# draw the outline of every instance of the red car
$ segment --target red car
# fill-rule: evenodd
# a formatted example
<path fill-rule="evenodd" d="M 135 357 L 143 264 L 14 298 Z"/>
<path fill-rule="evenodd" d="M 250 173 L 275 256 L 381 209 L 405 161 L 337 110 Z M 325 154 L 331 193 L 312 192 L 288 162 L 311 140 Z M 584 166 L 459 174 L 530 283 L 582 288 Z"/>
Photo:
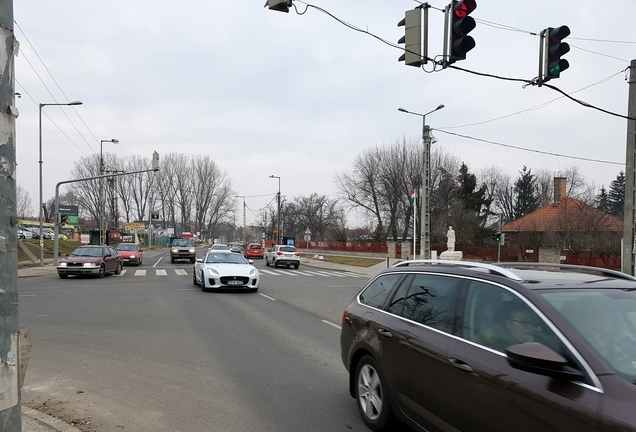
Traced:
<path fill-rule="evenodd" d="M 123 263 L 121 255 L 113 248 L 109 246 L 93 246 L 85 245 L 77 248 L 70 254 L 60 260 L 57 269 L 59 277 L 65 279 L 70 275 L 85 276 L 91 275 L 101 278 L 110 273 L 121 274 Z"/>
<path fill-rule="evenodd" d="M 132 243 L 121 243 L 117 246 L 117 250 L 122 257 L 124 265 L 128 264 L 133 265 L 141 266 L 143 259 L 143 251 L 138 244 Z"/>
<path fill-rule="evenodd" d="M 261 244 L 257 243 L 251 243 L 246 247 L 244 255 L 246 259 L 253 258 L 263 259 L 264 257 L 264 252 L 262 247 Z"/>

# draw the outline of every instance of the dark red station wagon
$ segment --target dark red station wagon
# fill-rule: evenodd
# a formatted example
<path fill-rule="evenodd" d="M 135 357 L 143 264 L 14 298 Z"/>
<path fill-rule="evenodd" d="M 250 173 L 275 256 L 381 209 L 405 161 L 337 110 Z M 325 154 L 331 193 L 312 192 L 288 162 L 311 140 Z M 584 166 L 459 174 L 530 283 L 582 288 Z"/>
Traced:
<path fill-rule="evenodd" d="M 591 267 L 518 263 L 492 265 L 480 263 L 421 260 L 401 263 L 375 275 L 344 311 L 341 336 L 341 357 L 350 375 L 349 392 L 356 400 L 362 419 L 375 431 L 392 431 L 396 418 L 418 431 L 534 432 L 551 431 L 599 432 L 604 431 L 636 431 L 636 278 L 619 272 Z"/>

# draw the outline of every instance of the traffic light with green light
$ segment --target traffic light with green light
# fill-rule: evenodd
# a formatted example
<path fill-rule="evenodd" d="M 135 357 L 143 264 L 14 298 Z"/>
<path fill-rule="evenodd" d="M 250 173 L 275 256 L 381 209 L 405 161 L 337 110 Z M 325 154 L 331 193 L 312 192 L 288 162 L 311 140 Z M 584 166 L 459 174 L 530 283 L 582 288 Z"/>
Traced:
<path fill-rule="evenodd" d="M 497 232 L 493 234 L 493 239 L 498 243 L 500 242 L 501 238 L 501 233 L 499 232 Z"/>
<path fill-rule="evenodd" d="M 455 0 L 449 5 L 448 10 L 451 16 L 449 33 L 450 31 L 449 54 L 447 64 L 451 64 L 457 61 L 466 59 L 466 54 L 476 46 L 475 40 L 468 35 L 476 26 L 475 20 L 469 16 L 477 7 L 476 0 Z"/>
<path fill-rule="evenodd" d="M 546 82 L 560 77 L 560 73 L 569 68 L 569 62 L 561 57 L 570 51 L 570 47 L 568 43 L 561 41 L 570 35 L 570 29 L 566 25 L 555 28 L 549 27 L 541 32 L 543 46 L 542 71 L 541 82 Z"/>

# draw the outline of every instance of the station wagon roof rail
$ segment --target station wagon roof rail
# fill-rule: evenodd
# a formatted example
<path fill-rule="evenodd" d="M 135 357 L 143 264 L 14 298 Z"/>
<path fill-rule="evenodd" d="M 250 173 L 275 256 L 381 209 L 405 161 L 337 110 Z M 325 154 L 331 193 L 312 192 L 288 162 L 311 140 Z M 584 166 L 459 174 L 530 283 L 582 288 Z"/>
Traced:
<path fill-rule="evenodd" d="M 552 268 L 556 270 L 563 271 L 583 273 L 598 274 L 605 276 L 632 281 L 636 281 L 636 277 L 614 270 L 603 268 L 588 266 L 553 263 L 518 262 L 506 262 L 504 263 L 497 263 L 496 265 L 501 267 L 522 269 L 521 268 L 543 269 Z"/>
<path fill-rule="evenodd" d="M 487 270 L 494 274 L 514 280 L 521 281 L 523 279 L 511 271 L 492 264 L 463 261 L 443 260 L 420 259 L 422 260 L 412 260 L 402 261 L 392 266 L 395 267 L 404 267 L 416 265 L 436 265 L 452 267 L 479 268 Z"/>

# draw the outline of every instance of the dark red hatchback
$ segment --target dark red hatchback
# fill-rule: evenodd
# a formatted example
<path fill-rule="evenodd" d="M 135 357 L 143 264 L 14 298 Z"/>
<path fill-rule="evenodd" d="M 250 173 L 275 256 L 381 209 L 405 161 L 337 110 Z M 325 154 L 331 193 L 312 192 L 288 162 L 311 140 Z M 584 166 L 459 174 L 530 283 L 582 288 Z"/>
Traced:
<path fill-rule="evenodd" d="M 381 272 L 368 283 L 345 310 L 342 321 L 341 346 L 342 359 L 350 375 L 349 389 L 366 424 L 375 431 L 391 430 L 396 418 L 418 431 L 540 432 L 545 431 L 636 431 L 636 278 L 610 270 L 578 266 L 509 264 L 490 265 L 481 263 L 436 261 L 409 261 Z"/>
<path fill-rule="evenodd" d="M 85 276 L 95 276 L 101 278 L 110 273 L 119 274 L 122 272 L 123 263 L 122 256 L 113 248 L 109 246 L 95 246 L 85 245 L 77 248 L 65 257 L 60 259 L 57 268 L 59 277 L 65 279 L 70 275 Z"/>

